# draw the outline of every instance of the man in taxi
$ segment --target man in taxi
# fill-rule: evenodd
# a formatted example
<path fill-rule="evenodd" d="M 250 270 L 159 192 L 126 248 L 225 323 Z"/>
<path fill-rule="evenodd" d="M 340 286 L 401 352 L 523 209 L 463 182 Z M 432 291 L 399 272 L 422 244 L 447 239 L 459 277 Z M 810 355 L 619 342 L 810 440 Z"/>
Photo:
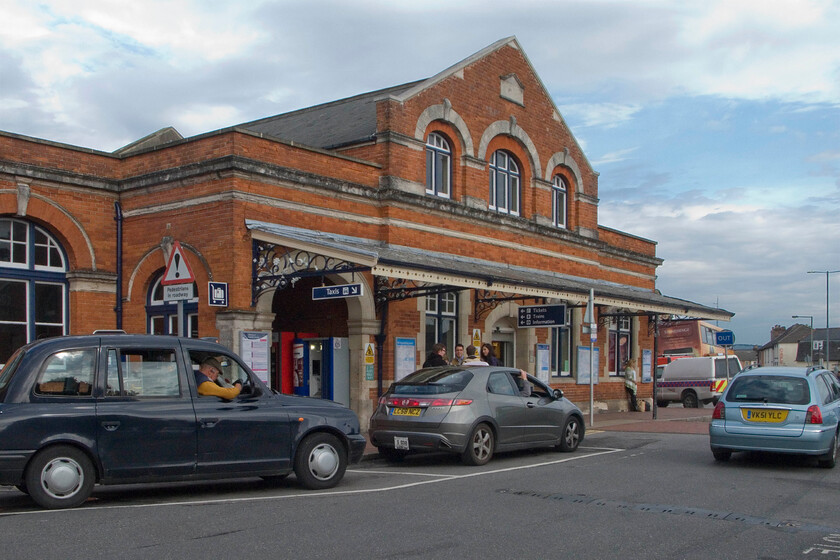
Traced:
<path fill-rule="evenodd" d="M 220 375 L 222 370 L 222 366 L 216 358 L 208 357 L 203 360 L 198 371 L 195 372 L 197 388 L 199 395 L 204 396 L 215 396 L 230 400 L 240 394 L 242 385 L 240 381 L 237 380 L 232 387 L 222 387 L 216 384 L 216 381 Z"/>

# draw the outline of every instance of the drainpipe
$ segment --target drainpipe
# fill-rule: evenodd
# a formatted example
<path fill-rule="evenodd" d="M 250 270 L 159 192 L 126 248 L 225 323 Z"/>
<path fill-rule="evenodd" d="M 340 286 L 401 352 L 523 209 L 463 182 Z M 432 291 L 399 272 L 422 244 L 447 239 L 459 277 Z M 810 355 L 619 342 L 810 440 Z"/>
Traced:
<path fill-rule="evenodd" d="M 383 388 L 384 366 L 383 362 L 384 348 L 385 341 L 387 336 L 385 332 L 386 327 L 389 303 L 386 299 L 383 304 L 381 313 L 380 332 L 375 336 L 377 356 L 377 398 L 381 397 L 383 393 Z"/>
<path fill-rule="evenodd" d="M 116 329 L 122 329 L 123 308 L 122 307 L 122 256 L 123 217 L 120 204 L 118 201 L 114 203 L 115 214 L 114 219 L 116 222 L 116 262 L 117 273 L 116 288 L 116 305 L 114 309 L 116 316 Z"/>

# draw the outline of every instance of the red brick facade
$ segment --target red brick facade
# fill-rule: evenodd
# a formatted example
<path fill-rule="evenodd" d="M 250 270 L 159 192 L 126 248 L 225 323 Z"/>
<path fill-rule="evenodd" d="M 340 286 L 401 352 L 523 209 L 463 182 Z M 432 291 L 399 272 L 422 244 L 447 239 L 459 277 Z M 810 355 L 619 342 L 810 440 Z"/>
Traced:
<path fill-rule="evenodd" d="M 307 290 L 267 291 L 253 304 L 253 243 L 246 219 L 476 258 L 492 263 L 537 269 L 653 290 L 657 265 L 654 242 L 598 226 L 598 179 L 517 42 L 513 39 L 498 43 L 420 85 L 376 101 L 376 137 L 333 149 L 310 148 L 284 138 L 271 138 L 254 132 L 245 125 L 139 150 L 111 154 L 0 132 L 0 217 L 34 222 L 52 234 L 66 252 L 69 287 L 68 334 L 117 327 L 117 278 L 122 278 L 122 327 L 129 332 L 147 332 L 146 299 L 152 283 L 166 263 L 167 241 L 179 240 L 195 274 L 198 288 L 198 331 L 200 336 L 216 336 L 236 350 L 239 330 L 270 330 L 284 312 L 283 298 L 310 298 Z M 380 384 L 365 377 L 364 348 L 380 334 L 381 308 L 372 300 L 376 282 L 371 272 L 359 272 L 351 277 L 366 283 L 366 297 L 325 318 L 320 330 L 350 338 L 350 404 L 363 418 L 371 412 Z M 505 303 L 476 318 L 474 290 L 465 290 L 460 297 L 456 339 L 468 345 L 473 329 L 480 329 L 483 341 L 492 341 L 494 327 L 514 328 L 515 365 L 535 373 L 535 344 L 549 342 L 549 329 L 516 329 L 516 306 L 538 303 L 534 298 Z M 385 388 L 394 377 L 395 337 L 416 339 L 418 367 L 426 353 L 423 299 L 390 301 L 378 373 Z M 518 163 L 522 182 L 519 217 L 488 210 L 488 161 L 495 150 L 506 150 Z M 433 132 L 443 135 L 451 146 L 451 197 L 443 200 L 425 194 L 426 168 L 425 138 Z M 589 385 L 576 384 L 575 348 L 589 344 L 581 332 L 582 302 L 575 300 L 570 340 L 571 375 L 548 379 L 582 407 L 588 407 Z M 643 350 L 654 350 L 647 315 L 632 310 L 629 355 L 641 372 Z M 609 371 L 608 360 L 601 359 L 596 399 L 615 407 L 626 406 L 622 379 Z M 566 229 L 551 226 L 551 180 L 559 172 L 569 185 Z M 208 280 L 229 283 L 229 307 L 221 308 L 206 305 Z M 123 215 L 122 271 L 117 269 L 117 202 Z M 599 321 L 598 345 L 602 358 L 608 351 L 608 320 Z M 521 86 L 521 102 L 503 97 L 503 82 Z M 349 282 L 351 275 L 327 274 L 326 283 Z M 651 396 L 650 383 L 639 383 L 642 398 Z M 301 331 L 319 330 L 310 315 Z M 622 306 L 602 307 L 599 312 L 620 313 Z"/>

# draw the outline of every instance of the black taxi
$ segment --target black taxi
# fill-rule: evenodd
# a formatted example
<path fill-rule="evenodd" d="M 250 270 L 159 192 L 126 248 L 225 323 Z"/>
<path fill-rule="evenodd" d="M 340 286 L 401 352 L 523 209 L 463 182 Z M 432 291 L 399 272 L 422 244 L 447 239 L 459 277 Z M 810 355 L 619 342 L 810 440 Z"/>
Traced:
<path fill-rule="evenodd" d="M 366 443 L 356 414 L 342 405 L 326 400 L 279 394 L 269 389 L 233 352 L 214 342 L 169 336 L 116 334 L 52 337 L 18 348 L 0 371 L 0 485 L 16 486 L 44 508 L 63 508 L 81 505 L 91 494 L 95 484 L 117 484 L 241 477 L 259 477 L 276 480 L 294 472 L 299 484 L 309 489 L 331 488 L 342 480 L 347 465 L 360 461 Z M 201 364 L 211 358 L 221 369 L 215 382 L 242 388 L 233 399 L 199 395 L 196 380 Z"/>

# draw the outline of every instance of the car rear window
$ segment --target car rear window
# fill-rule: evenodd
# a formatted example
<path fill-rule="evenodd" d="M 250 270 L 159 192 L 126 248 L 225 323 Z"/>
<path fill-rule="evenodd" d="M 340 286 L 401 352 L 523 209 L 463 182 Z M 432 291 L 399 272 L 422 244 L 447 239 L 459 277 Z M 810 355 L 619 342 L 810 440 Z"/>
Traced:
<path fill-rule="evenodd" d="M 399 382 L 392 384 L 391 389 L 392 393 L 407 394 L 438 394 L 462 391 L 473 378 L 473 374 L 460 368 L 429 368 L 419 370 L 409 375 Z"/>
<path fill-rule="evenodd" d="M 806 378 L 783 376 L 751 375 L 746 376 L 742 375 L 735 378 L 730 387 L 727 400 L 731 402 L 754 402 L 803 405 L 811 402 L 809 386 Z"/>

